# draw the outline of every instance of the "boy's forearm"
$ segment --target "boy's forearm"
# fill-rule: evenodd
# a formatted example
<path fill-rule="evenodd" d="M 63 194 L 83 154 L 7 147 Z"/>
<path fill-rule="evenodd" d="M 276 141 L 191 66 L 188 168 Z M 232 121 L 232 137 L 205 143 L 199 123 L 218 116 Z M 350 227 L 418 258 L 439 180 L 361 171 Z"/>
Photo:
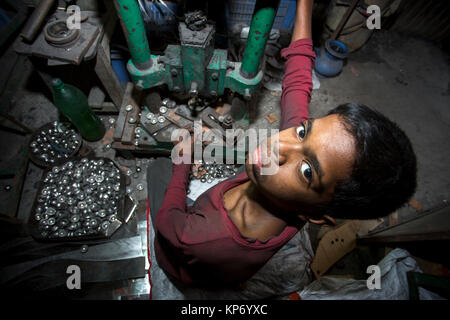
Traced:
<path fill-rule="evenodd" d="M 311 26 L 312 14 L 313 4 L 314 0 L 297 0 L 296 18 L 293 32 L 291 42 L 302 39 L 309 39 L 312 37 Z"/>

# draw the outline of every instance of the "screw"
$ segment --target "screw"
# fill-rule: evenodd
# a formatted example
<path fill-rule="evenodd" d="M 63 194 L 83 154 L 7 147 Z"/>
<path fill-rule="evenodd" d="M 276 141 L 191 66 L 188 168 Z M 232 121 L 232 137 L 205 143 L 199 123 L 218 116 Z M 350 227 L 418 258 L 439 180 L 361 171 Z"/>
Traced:
<path fill-rule="evenodd" d="M 176 77 L 178 75 L 178 71 L 175 69 L 171 69 L 171 73 L 173 77 Z"/>
<path fill-rule="evenodd" d="M 218 78 L 218 74 L 217 73 L 213 73 L 211 76 L 212 80 L 216 81 Z"/>

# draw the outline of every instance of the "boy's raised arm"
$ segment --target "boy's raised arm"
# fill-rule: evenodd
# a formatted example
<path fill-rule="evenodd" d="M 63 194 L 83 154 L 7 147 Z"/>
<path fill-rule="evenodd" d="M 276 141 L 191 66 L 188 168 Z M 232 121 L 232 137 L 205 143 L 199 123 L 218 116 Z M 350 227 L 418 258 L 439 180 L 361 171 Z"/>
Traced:
<path fill-rule="evenodd" d="M 285 74 L 282 85 L 281 110 L 281 117 L 280 130 L 299 125 L 301 121 L 309 118 L 308 107 L 311 98 L 312 82 L 312 69 L 314 65 L 315 57 L 311 36 L 311 21 L 313 4 L 313 0 L 297 0 L 296 18 L 290 46 L 282 50 L 282 57 L 286 59 L 285 68 Z"/>

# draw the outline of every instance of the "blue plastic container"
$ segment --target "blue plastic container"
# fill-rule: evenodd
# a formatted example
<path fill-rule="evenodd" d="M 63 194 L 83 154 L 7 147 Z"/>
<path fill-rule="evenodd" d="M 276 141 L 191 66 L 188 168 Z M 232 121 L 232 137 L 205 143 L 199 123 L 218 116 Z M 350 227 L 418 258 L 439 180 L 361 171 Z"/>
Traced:
<path fill-rule="evenodd" d="M 347 46 L 343 43 L 339 41 L 335 40 L 326 40 L 324 48 L 319 49 L 315 48 L 316 55 L 315 66 L 315 70 L 318 76 L 325 77 L 333 77 L 337 75 L 342 71 L 344 60 L 347 56 L 348 52 Z"/>

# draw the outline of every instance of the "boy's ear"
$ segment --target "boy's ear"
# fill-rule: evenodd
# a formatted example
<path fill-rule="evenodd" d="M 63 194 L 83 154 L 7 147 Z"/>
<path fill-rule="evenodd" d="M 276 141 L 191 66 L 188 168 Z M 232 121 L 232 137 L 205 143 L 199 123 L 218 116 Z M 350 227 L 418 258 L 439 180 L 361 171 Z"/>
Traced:
<path fill-rule="evenodd" d="M 312 218 L 299 215 L 299 217 L 303 220 L 307 221 L 314 224 L 321 225 L 325 224 L 334 226 L 336 223 L 335 219 L 327 215 L 322 216 L 322 218 L 320 219 L 314 219 Z"/>

